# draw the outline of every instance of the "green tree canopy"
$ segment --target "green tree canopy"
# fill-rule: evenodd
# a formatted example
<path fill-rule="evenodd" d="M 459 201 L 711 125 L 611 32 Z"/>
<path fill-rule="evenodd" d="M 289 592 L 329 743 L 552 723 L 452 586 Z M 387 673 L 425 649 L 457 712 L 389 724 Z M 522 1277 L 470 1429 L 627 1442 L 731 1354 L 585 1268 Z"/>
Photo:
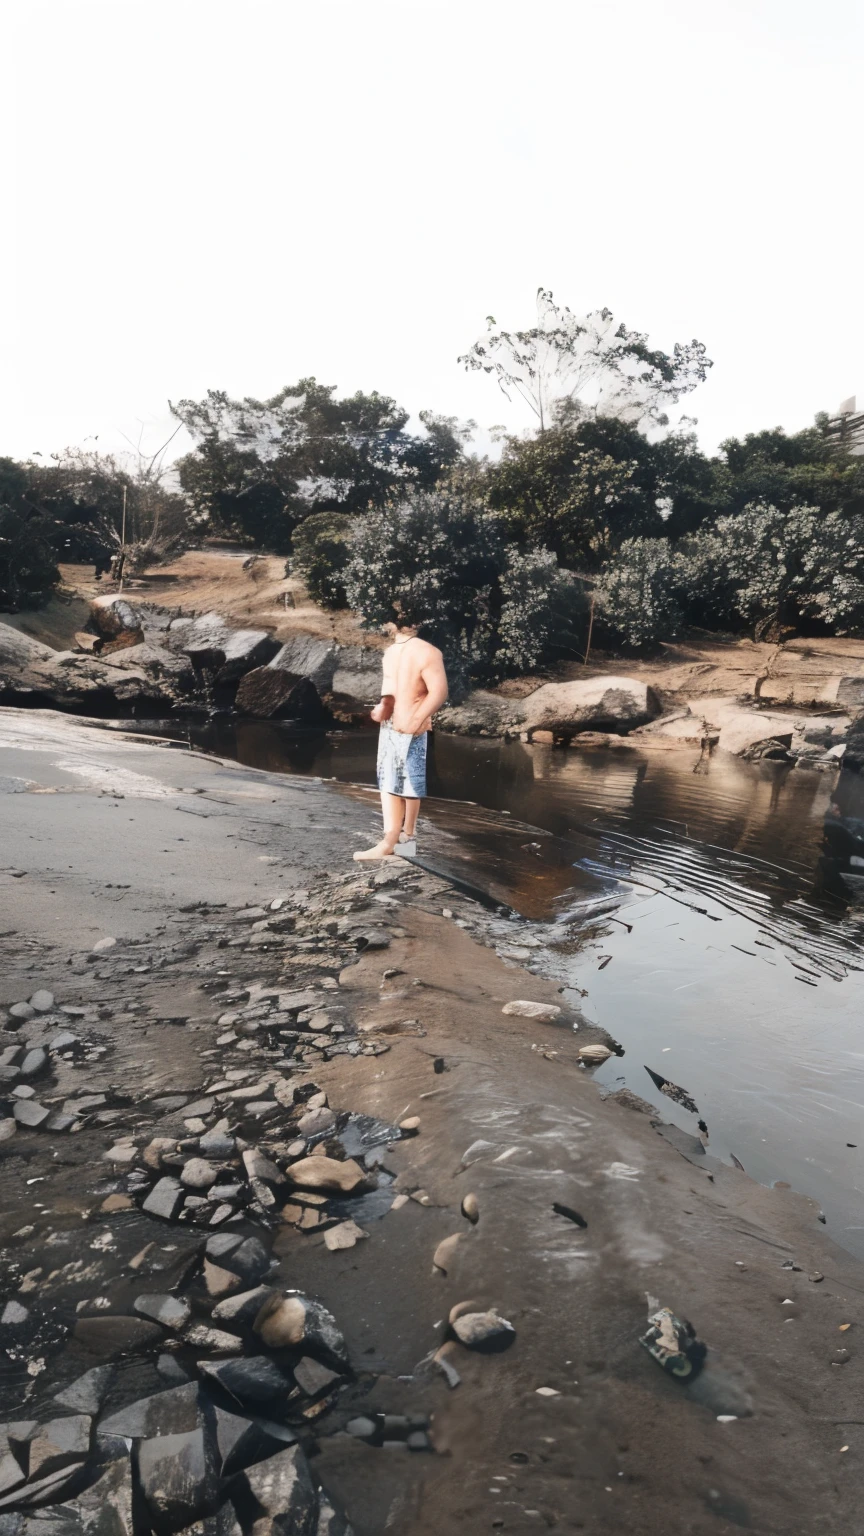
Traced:
<path fill-rule="evenodd" d="M 433 485 L 459 459 L 474 423 L 462 426 L 454 419 L 422 411 L 423 435 L 407 432 L 408 413 L 388 397 L 372 391 L 337 399 L 335 389 L 307 377 L 268 400 L 233 400 L 223 391 L 210 391 L 202 401 L 181 400 L 171 408 L 196 441 L 196 448 L 179 463 L 181 482 L 198 512 L 214 530 L 236 534 L 256 542 L 287 550 L 293 528 L 309 515 L 325 511 L 352 514 L 383 504 L 393 489 L 407 483 L 423 487 Z"/>

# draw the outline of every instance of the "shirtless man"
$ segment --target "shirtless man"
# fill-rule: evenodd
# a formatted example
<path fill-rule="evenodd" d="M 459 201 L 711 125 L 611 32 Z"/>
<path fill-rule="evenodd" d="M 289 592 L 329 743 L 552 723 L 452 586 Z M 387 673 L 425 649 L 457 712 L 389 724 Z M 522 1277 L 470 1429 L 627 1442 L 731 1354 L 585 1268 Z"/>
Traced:
<path fill-rule="evenodd" d="M 356 861 L 377 861 L 392 856 L 400 841 L 413 842 L 421 800 L 426 795 L 426 759 L 427 735 L 433 715 L 446 701 L 449 690 L 441 651 L 418 636 L 416 627 L 393 623 L 385 626 L 394 643 L 384 652 L 382 696 L 371 717 L 380 727 L 377 768 L 385 835 L 373 848 L 353 854 Z"/>

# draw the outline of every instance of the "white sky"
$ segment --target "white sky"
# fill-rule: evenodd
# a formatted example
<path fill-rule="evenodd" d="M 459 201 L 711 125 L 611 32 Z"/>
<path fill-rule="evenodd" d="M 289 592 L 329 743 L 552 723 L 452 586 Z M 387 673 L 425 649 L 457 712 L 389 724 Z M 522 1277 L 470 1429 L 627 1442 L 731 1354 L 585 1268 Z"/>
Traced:
<path fill-rule="evenodd" d="M 263 398 L 307 373 L 344 391 L 377 388 L 405 404 L 517 427 L 529 423 L 527 408 L 508 404 L 485 374 L 466 375 L 455 360 L 483 330 L 487 313 L 514 329 L 532 324 L 538 284 L 576 311 L 604 305 L 663 347 L 698 336 L 716 362 L 708 384 L 689 399 L 703 445 L 775 423 L 794 430 L 864 385 L 860 92 L 864 7 L 850 0 L 497 0 L 6 0 L 2 168 L 0 454 L 45 453 L 97 434 L 99 448 L 124 447 L 124 432 L 154 446 L 169 423 L 166 401 L 218 387 Z"/>

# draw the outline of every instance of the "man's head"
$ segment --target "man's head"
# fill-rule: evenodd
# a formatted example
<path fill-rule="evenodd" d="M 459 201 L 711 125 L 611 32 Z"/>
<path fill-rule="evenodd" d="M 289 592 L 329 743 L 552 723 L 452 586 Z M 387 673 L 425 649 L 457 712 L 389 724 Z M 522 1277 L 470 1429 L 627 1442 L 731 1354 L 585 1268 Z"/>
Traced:
<path fill-rule="evenodd" d="M 382 626 L 383 632 L 392 638 L 411 638 L 417 634 L 417 627 L 400 621 L 386 623 Z"/>

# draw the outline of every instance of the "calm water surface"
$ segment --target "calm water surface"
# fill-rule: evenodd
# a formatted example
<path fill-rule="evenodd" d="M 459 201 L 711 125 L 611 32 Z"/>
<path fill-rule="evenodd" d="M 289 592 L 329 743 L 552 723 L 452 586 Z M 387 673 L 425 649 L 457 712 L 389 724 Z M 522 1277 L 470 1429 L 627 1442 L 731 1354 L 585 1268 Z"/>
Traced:
<path fill-rule="evenodd" d="M 710 1129 L 710 1151 L 726 1159 L 734 1152 L 751 1175 L 766 1183 L 784 1180 L 818 1200 L 835 1240 L 864 1255 L 864 927 L 825 883 L 821 867 L 822 822 L 835 778 L 774 764 L 749 765 L 721 754 L 700 765 L 691 753 L 559 750 L 438 735 L 431 748 L 430 795 L 421 824 L 420 856 L 430 866 L 468 881 L 537 923 L 561 925 L 603 897 L 618 901 L 579 953 L 566 955 L 553 945 L 538 956 L 544 972 L 552 968 L 589 1016 L 607 1028 L 626 1049 L 597 1075 L 609 1087 L 625 1084 L 662 1108 L 664 1116 L 695 1132 L 694 1117 L 658 1094 L 644 1065 L 688 1089 Z M 369 796 L 370 838 L 375 826 L 374 772 L 376 739 L 372 732 L 296 734 L 289 726 L 235 722 L 191 729 L 192 744 L 264 769 L 334 778 L 353 794 Z M 532 933 L 559 936 L 561 928 L 534 928 Z"/>

